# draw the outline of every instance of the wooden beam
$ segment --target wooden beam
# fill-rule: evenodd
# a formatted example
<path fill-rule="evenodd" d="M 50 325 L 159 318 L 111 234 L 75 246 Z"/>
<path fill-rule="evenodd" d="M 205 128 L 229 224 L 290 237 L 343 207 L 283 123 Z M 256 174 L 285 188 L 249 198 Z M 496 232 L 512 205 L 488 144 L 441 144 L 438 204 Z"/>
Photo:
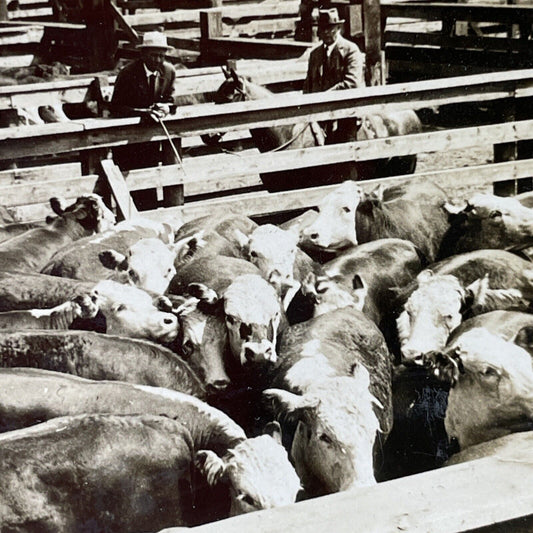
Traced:
<path fill-rule="evenodd" d="M 117 24 L 119 28 L 123 31 L 131 42 L 135 44 L 140 42 L 140 38 L 138 33 L 131 26 L 126 20 L 125 18 L 115 5 L 113 2 L 109 2 L 109 9 L 111 10 L 112 16 L 114 20 Z"/>
<path fill-rule="evenodd" d="M 312 43 L 289 41 L 281 39 L 267 39 L 237 38 L 219 37 L 217 38 L 207 39 L 205 45 L 209 51 L 209 56 L 219 59 L 242 58 L 277 59 L 286 59 L 299 57 L 314 45 Z"/>
<path fill-rule="evenodd" d="M 47 176 L 51 176 L 56 180 L 81 177 L 81 164 L 77 162 L 69 163 L 36 167 L 31 167 L 0 171 L 0 187 L 11 186 L 19 184 L 45 180 Z"/>
<path fill-rule="evenodd" d="M 106 159 L 101 162 L 102 167 L 118 207 L 120 213 L 124 219 L 128 219 L 138 215 L 138 212 L 129 193 L 125 180 L 118 166 L 110 159 Z"/>

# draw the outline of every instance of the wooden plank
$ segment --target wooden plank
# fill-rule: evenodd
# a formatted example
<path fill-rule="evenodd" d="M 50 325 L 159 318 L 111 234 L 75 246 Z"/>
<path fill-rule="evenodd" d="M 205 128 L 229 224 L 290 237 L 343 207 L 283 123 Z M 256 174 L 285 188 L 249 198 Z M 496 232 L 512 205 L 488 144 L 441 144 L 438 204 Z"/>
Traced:
<path fill-rule="evenodd" d="M 92 193 L 98 179 L 98 175 L 87 175 L 82 177 L 65 178 L 41 181 L 33 181 L 25 182 L 4 186 L 0 186 L 0 196 L 3 205 L 10 206 L 26 205 L 32 203 L 47 203 L 51 197 L 58 196 L 63 198 L 76 197 L 80 195 Z"/>
<path fill-rule="evenodd" d="M 139 214 L 134 203 L 130 196 L 126 183 L 122 174 L 118 166 L 110 159 L 102 160 L 101 164 L 118 207 L 120 213 L 126 220 Z"/>
<path fill-rule="evenodd" d="M 131 26 L 125 19 L 121 12 L 118 9 L 113 2 L 109 2 L 109 7 L 111 10 L 112 15 L 119 28 L 125 33 L 128 38 L 132 43 L 136 43 L 140 42 L 140 38 L 138 33 Z"/>
<path fill-rule="evenodd" d="M 269 39 L 235 38 L 219 37 L 217 38 L 207 39 L 206 45 L 209 51 L 210 57 L 219 59 L 240 58 L 281 59 L 295 58 L 300 56 L 304 53 L 315 44 L 311 43 L 306 43 L 302 42 L 288 41 L 281 39 Z"/>
<path fill-rule="evenodd" d="M 27 26 L 25 30 L 21 31 L 15 31 L 12 29 L 0 29 L 0 46 L 5 46 L 25 44 L 33 44 L 40 43 L 44 32 L 44 28 L 37 26 Z"/>
<path fill-rule="evenodd" d="M 448 18 L 464 21 L 491 22 L 506 23 L 528 22 L 529 23 L 533 21 L 533 6 L 499 5 L 484 5 L 445 3 L 433 3 L 429 4 L 413 2 L 401 3 L 388 2 L 386 0 L 381 3 L 382 14 L 384 18 L 395 17 L 406 17 L 427 20 L 442 20 Z"/>
<path fill-rule="evenodd" d="M 58 180 L 68 178 L 81 177 L 81 165 L 78 161 L 73 163 L 69 163 L 36 167 L 31 167 L 0 171 L 0 186 L 4 187 L 21 183 L 25 183 L 44 180 L 50 175 L 54 180 Z"/>

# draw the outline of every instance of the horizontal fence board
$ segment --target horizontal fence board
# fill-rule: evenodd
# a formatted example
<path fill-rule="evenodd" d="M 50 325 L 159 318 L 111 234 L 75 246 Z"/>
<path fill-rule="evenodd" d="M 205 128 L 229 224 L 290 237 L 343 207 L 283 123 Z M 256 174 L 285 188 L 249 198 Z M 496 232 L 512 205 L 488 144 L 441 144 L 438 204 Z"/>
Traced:
<path fill-rule="evenodd" d="M 70 163 L 51 165 L 40 167 L 31 167 L 0 171 L 0 186 L 2 187 L 35 181 L 41 181 L 51 176 L 55 180 L 77 177 L 81 177 L 81 164 L 77 162 Z"/>
<path fill-rule="evenodd" d="M 182 217 L 185 221 L 217 211 L 253 216 L 265 215 L 278 212 L 308 209 L 316 206 L 325 195 L 334 190 L 337 185 L 326 186 L 275 193 L 264 191 L 240 194 L 196 202 L 190 202 L 181 206 L 142 212 L 143 216 L 160 221 Z M 453 194 L 460 184 L 461 189 L 469 190 L 474 189 L 480 190 L 484 189 L 488 192 L 491 184 L 501 180 L 504 175 L 506 179 L 518 179 L 531 176 L 533 160 L 524 160 L 439 171 L 435 171 L 410 175 L 360 181 L 357 183 L 368 193 L 380 184 L 387 186 L 404 182 L 425 183 L 429 180 L 438 184 Z"/>

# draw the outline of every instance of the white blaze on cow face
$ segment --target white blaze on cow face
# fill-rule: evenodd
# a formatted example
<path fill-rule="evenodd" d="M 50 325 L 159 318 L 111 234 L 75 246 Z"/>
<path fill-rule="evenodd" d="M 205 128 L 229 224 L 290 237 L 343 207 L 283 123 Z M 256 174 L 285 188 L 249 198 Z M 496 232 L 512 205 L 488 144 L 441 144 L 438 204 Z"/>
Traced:
<path fill-rule="evenodd" d="M 282 409 L 289 415 L 296 416 L 299 420 L 291 451 L 291 456 L 304 487 L 310 494 L 317 495 L 332 493 L 375 484 L 373 464 L 373 445 L 380 426 L 372 406 L 378 403 L 369 390 L 369 375 L 367 369 L 359 365 L 354 372 L 354 377 L 338 377 L 325 379 L 315 386 L 309 387 L 302 396 L 275 389 L 265 391 L 266 397 L 277 397 L 283 405 Z"/>
<path fill-rule="evenodd" d="M 336 189 L 325 197 L 318 207 L 318 215 L 312 223 L 301 230 L 301 239 L 304 244 L 308 243 L 321 248 L 335 250 L 358 244 L 356 230 L 356 211 L 362 196 L 362 190 L 354 181 L 348 181 L 343 183 Z"/>
<path fill-rule="evenodd" d="M 169 342 L 175 339 L 177 335 L 177 319 L 173 314 L 159 311 L 154 305 L 151 296 L 139 288 L 114 282 L 110 280 L 99 281 L 95 288 L 99 294 L 100 308 L 106 319 L 106 332 L 111 334 L 136 338 L 145 338 L 161 342 Z"/>
<path fill-rule="evenodd" d="M 262 436 L 245 440 L 234 448 L 224 457 L 220 459 L 213 451 L 201 451 L 196 455 L 201 459 L 200 464 L 210 484 L 214 484 L 220 481 L 227 484 L 230 490 L 231 504 L 230 516 L 291 504 L 295 502 L 300 486 L 300 481 L 293 467 L 289 461 L 286 451 L 278 441 L 269 435 Z"/>
<path fill-rule="evenodd" d="M 410 296 L 397 320 L 397 325 L 402 355 L 405 362 L 422 363 L 423 354 L 444 348 L 449 335 L 462 321 L 461 310 L 465 295 L 465 291 L 456 277 L 451 275 L 432 275 L 430 271 L 424 271 L 416 278 L 419 283 L 418 287 Z"/>
<path fill-rule="evenodd" d="M 265 224 L 257 228 L 247 237 L 241 233 L 241 242 L 248 258 L 261 272 L 264 277 L 275 287 L 279 294 L 295 285 L 294 274 L 294 266 L 299 238 L 297 228 L 287 231 L 270 224 Z"/>
<path fill-rule="evenodd" d="M 277 357 L 276 351 L 277 333 L 281 318 L 281 307 L 279 298 L 274 288 L 259 275 L 250 274 L 238 276 L 224 292 L 224 308 L 231 351 L 234 357 L 238 358 L 240 364 L 252 363 L 275 362 Z"/>
<path fill-rule="evenodd" d="M 505 435 L 512 430 L 512 426 L 533 421 L 533 369 L 531 357 L 524 349 L 490 332 L 484 328 L 475 328 L 461 335 L 449 350 L 452 358 L 459 358 L 462 365 L 462 372 L 458 374 L 457 382 L 450 391 L 446 413 L 445 424 L 448 435 L 457 438 L 461 449 Z"/>
<path fill-rule="evenodd" d="M 99 195 L 95 194 L 88 194 L 81 198 L 87 198 L 91 199 L 96 203 L 97 215 L 97 222 L 96 231 L 98 234 L 111 229 L 115 227 L 116 221 L 115 216 L 109 208 L 108 209 L 103 200 Z"/>

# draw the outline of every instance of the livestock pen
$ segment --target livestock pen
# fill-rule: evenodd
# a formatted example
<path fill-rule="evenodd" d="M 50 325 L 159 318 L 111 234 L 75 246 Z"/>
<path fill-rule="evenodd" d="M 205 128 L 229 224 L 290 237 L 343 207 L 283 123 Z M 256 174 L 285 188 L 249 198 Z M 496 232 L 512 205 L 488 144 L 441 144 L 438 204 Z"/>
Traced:
<path fill-rule="evenodd" d="M 41 219 L 48 211 L 47 200 L 56 194 L 70 199 L 94 189 L 98 181 L 107 183 L 117 212 L 127 219 L 134 209 L 128 192 L 145 188 L 147 182 L 158 189 L 162 205 L 165 201 L 165 188 L 178 188 L 179 194 L 170 195 L 169 200 L 179 198 L 180 204 L 141 213 L 155 220 L 187 220 L 219 209 L 259 217 L 293 213 L 314 206 L 334 185 L 274 193 L 263 189 L 259 176 L 261 172 L 310 167 L 319 164 L 456 150 L 495 145 L 494 161 L 470 167 L 444 168 L 403 176 L 359 182 L 365 190 L 406 180 L 433 180 L 454 195 L 465 197 L 473 190 L 490 190 L 495 186 L 501 195 L 531 190 L 533 170 L 532 159 L 518 159 L 520 142 L 532 140 L 532 120 L 526 113 L 533 89 L 533 70 L 522 70 L 373 87 L 323 95 L 286 94 L 281 103 L 278 99 L 220 105 L 203 104 L 180 109 L 164 123 L 182 149 L 196 146 L 198 134 L 222 131 L 241 133 L 254 127 L 276 125 L 312 119 L 323 120 L 395 109 L 439 110 L 442 114 L 451 106 L 480 106 L 487 109 L 506 109 L 463 127 L 447 127 L 412 135 L 261 154 L 251 148 L 238 153 L 209 153 L 204 156 L 199 148 L 183 156 L 183 165 L 134 170 L 124 175 L 107 155 L 109 149 L 126 142 L 166 139 L 159 125 L 140 125 L 138 119 L 82 119 L 70 122 L 0 130 L 0 160 L 4 163 L 42 157 L 67 157 L 73 161 L 0 171 L 0 198 L 19 220 Z M 263 511 L 192 529 L 199 531 L 321 531 L 335 527 L 335 531 L 429 531 L 433 533 L 468 531 L 530 531 L 533 526 L 531 458 L 503 457 L 476 461 L 379 484 L 374 487 L 324 497 L 283 508 Z"/>

